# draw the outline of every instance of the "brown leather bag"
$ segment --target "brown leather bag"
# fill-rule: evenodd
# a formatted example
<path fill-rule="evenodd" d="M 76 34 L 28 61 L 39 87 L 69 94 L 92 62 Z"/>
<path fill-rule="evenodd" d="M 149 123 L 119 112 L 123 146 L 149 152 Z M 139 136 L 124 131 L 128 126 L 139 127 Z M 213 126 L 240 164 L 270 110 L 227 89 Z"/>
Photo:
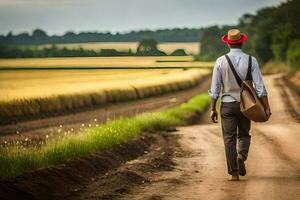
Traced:
<path fill-rule="evenodd" d="M 266 116 L 265 108 L 262 102 L 258 97 L 256 92 L 253 86 L 251 70 L 252 62 L 251 56 L 249 56 L 248 69 L 246 78 L 243 82 L 237 73 L 228 55 L 225 55 L 226 58 L 229 65 L 238 84 L 241 88 L 240 99 L 240 109 L 244 116 L 245 116 L 250 120 L 254 121 L 255 122 L 264 122 L 268 120 L 269 119 L 267 115 Z"/>

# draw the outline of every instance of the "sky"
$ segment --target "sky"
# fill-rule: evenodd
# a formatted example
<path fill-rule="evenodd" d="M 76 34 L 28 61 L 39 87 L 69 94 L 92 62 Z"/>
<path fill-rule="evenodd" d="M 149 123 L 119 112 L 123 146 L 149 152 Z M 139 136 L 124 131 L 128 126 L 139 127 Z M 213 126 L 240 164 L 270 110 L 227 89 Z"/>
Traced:
<path fill-rule="evenodd" d="M 97 31 L 102 32 L 107 31 L 114 32 L 127 32 L 133 30 L 150 29 L 152 30 L 165 28 L 184 27 L 193 27 L 198 28 L 213 25 L 236 24 L 239 17 L 246 13 L 250 13 L 254 14 L 258 9 L 268 6 L 275 6 L 286 0 L 0 0 L 0 34 L 7 34 L 10 30 L 14 33 L 26 32 L 30 32 L 34 29 L 41 28 L 51 35 L 56 34 L 60 35 L 68 31 L 80 32 L 81 31 Z"/>

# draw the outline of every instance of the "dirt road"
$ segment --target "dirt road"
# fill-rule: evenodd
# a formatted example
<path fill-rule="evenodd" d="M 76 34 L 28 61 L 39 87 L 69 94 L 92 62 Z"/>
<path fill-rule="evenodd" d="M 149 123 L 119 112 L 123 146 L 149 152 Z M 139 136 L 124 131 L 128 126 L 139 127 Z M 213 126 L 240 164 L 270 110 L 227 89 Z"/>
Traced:
<path fill-rule="evenodd" d="M 182 153 L 178 155 L 174 154 L 173 160 L 175 164 L 174 170 L 162 172 L 153 176 L 150 184 L 139 186 L 128 195 L 123 196 L 121 199 L 192 199 L 198 200 L 200 199 L 211 200 L 224 199 L 228 200 L 243 199 L 253 199 L 258 200 L 263 199 L 290 200 L 300 199 L 300 125 L 286 110 L 284 97 L 275 83 L 276 76 L 267 76 L 265 80 L 269 94 L 273 113 L 272 117 L 268 123 L 253 123 L 251 131 L 252 139 L 252 143 L 249 155 L 249 159 L 246 163 L 248 175 L 244 177 L 238 182 L 231 182 L 227 181 L 227 177 L 225 157 L 221 132 L 220 124 L 205 124 L 180 128 L 171 134 L 179 136 L 179 143 Z M 292 102 L 297 102 L 294 98 Z"/>

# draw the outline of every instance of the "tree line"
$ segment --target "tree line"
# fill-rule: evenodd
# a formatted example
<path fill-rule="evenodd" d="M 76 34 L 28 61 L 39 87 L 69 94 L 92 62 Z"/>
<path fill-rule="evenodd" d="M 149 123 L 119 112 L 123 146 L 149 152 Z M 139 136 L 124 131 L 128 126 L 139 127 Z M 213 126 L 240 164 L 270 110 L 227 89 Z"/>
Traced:
<path fill-rule="evenodd" d="M 26 58 L 49 57 L 81 57 L 114 56 L 166 56 L 166 53 L 158 49 L 158 44 L 156 40 L 152 39 L 143 39 L 139 44 L 136 51 L 134 52 L 130 49 L 127 51 L 119 51 L 115 49 L 109 49 L 91 50 L 80 48 L 82 47 L 73 49 L 64 47 L 60 48 L 54 44 L 49 47 L 39 48 L 41 49 L 29 47 L 11 46 L 7 45 L 3 46 L 0 46 L 0 58 Z M 178 49 L 168 55 L 175 56 L 184 56 L 188 54 L 182 49 Z"/>
<path fill-rule="evenodd" d="M 256 56 L 261 63 L 265 63 L 271 60 L 287 62 L 290 64 L 290 71 L 293 72 L 300 68 L 300 0 L 290 0 L 276 7 L 269 7 L 261 9 L 254 15 L 252 14 L 245 14 L 240 18 L 237 26 L 212 26 L 205 29 L 200 40 L 201 45 L 200 50 L 201 53 L 198 59 L 207 60 L 214 60 L 219 56 L 226 53 L 229 49 L 225 45 L 220 42 L 220 38 L 231 28 L 238 28 L 249 36 L 248 41 L 245 43 L 243 48 L 252 55 Z"/>
<path fill-rule="evenodd" d="M 75 33 L 71 31 L 67 32 L 63 35 L 54 35 L 50 36 L 45 31 L 41 29 L 37 29 L 30 33 L 26 32 L 18 34 L 14 34 L 10 32 L 6 35 L 0 35 L 0 45 L 27 45 L 50 44 L 73 43 L 98 42 L 137 42 L 148 38 L 152 38 L 159 42 L 197 42 L 202 35 L 203 28 L 176 28 L 172 29 L 150 30 L 133 31 L 126 33 L 118 33 L 114 34 L 109 32 L 85 32 Z"/>

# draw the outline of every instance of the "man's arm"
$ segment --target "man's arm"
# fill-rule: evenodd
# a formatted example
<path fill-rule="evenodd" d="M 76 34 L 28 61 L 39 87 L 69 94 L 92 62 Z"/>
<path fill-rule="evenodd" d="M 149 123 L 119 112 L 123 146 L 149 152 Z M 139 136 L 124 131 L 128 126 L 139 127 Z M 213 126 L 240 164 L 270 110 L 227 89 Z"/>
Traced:
<path fill-rule="evenodd" d="M 222 84 L 222 79 L 220 67 L 219 60 L 217 60 L 214 67 L 213 71 L 211 87 L 209 91 L 209 94 L 211 98 L 211 116 L 210 114 L 211 120 L 215 123 L 217 123 L 218 118 L 218 114 L 216 108 L 216 104 L 219 97 L 220 92 Z"/>
<path fill-rule="evenodd" d="M 264 106 L 267 116 L 270 117 L 271 113 L 271 111 L 269 103 L 266 89 L 264 83 L 262 75 L 257 61 L 255 58 L 253 58 L 252 63 L 253 63 L 252 68 L 252 72 L 253 82 L 255 86 L 255 89 L 259 98 L 260 98 Z"/>

